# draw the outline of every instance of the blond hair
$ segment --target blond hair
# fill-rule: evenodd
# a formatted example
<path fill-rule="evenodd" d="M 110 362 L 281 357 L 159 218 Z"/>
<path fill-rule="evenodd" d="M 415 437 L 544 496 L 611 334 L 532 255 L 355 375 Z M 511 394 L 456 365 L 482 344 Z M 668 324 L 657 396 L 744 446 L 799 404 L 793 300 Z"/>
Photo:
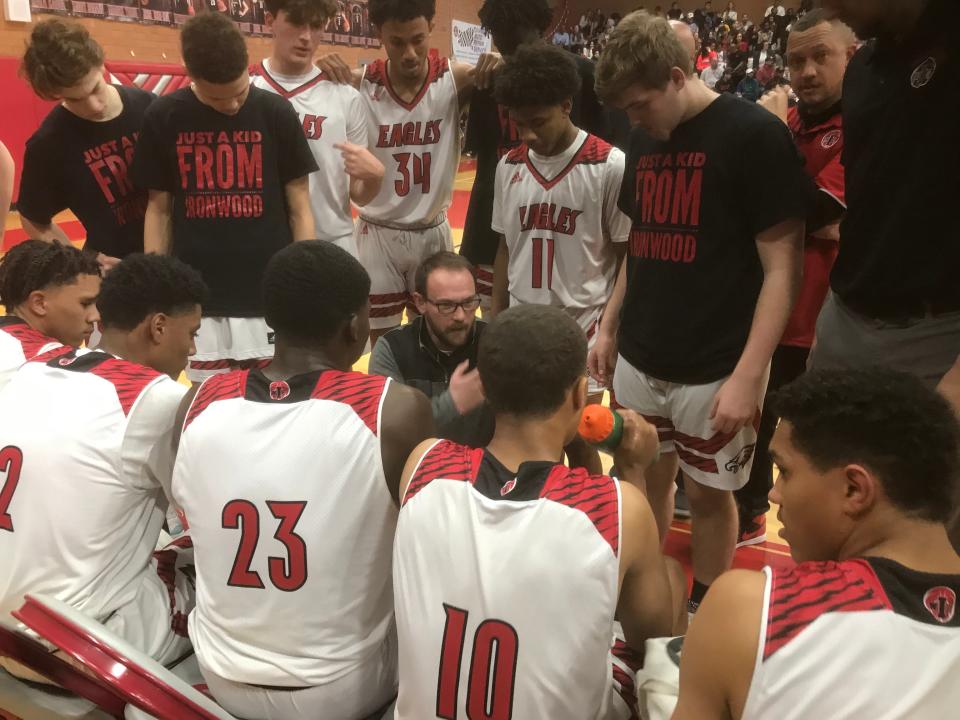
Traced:
<path fill-rule="evenodd" d="M 654 16 L 644 11 L 636 11 L 624 17 L 612 33 L 597 65 L 595 86 L 598 96 L 605 102 L 614 102 L 630 85 L 639 84 L 648 89 L 661 89 L 670 81 L 673 68 L 678 68 L 688 77 L 692 71 L 692 61 L 687 51 L 666 19 Z"/>

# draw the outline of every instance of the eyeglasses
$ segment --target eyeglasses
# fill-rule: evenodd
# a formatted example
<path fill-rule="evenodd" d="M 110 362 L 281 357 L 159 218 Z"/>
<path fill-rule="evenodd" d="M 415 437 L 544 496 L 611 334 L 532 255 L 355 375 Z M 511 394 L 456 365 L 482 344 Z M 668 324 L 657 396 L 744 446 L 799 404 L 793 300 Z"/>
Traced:
<path fill-rule="evenodd" d="M 478 295 L 460 302 L 444 301 L 435 302 L 429 299 L 425 300 L 436 308 L 441 315 L 451 315 L 455 313 L 458 308 L 462 308 L 466 314 L 473 314 L 481 304 L 481 299 Z"/>

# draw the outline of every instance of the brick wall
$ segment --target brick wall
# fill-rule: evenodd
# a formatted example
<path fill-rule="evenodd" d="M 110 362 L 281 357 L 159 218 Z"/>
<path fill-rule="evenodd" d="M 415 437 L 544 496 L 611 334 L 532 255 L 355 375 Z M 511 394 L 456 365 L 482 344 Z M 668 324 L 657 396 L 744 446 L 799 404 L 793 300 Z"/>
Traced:
<path fill-rule="evenodd" d="M 168 27 L 149 26 L 94 19 L 78 19 L 90 28 L 91 32 L 104 48 L 109 59 L 120 61 L 165 62 L 179 63 L 179 53 L 176 30 Z M 476 22 L 476 13 L 483 0 L 438 0 L 432 44 L 444 54 L 451 54 L 451 21 L 455 19 Z M 30 29 L 30 24 L 9 22 L 4 19 L 0 24 L 0 57 L 21 56 Z M 341 53 L 350 65 L 382 54 L 382 50 L 345 48 L 337 46 L 330 48 Z M 269 39 L 247 38 L 252 61 L 258 61 L 269 53 Z"/>

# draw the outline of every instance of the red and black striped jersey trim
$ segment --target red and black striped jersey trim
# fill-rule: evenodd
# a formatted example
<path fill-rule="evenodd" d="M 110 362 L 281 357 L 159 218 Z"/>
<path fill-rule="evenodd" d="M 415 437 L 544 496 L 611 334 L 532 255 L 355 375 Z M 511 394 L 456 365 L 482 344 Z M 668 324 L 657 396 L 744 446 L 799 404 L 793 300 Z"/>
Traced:
<path fill-rule="evenodd" d="M 768 615 L 764 648 L 764 661 L 796 637 L 820 617 L 829 613 L 864 611 L 891 611 L 892 604 L 872 567 L 866 560 L 851 560 L 842 562 L 805 563 L 791 569 L 773 569 L 768 604 Z"/>
<path fill-rule="evenodd" d="M 19 342 L 25 359 L 29 360 L 35 357 L 46 346 L 52 344 L 58 344 L 58 341 L 45 335 L 31 327 L 27 322 L 17 316 L 5 316 L 0 318 L 0 330 L 9 335 Z"/>
<path fill-rule="evenodd" d="M 312 399 L 333 401 L 349 405 L 374 435 L 378 435 L 378 423 L 381 401 L 388 383 L 385 377 L 354 372 L 345 372 L 337 370 L 326 370 L 321 374 L 311 395 Z"/>
<path fill-rule="evenodd" d="M 384 87 L 396 103 L 407 110 L 413 110 L 423 98 L 431 85 L 439 81 L 451 69 L 449 59 L 445 57 L 430 56 L 427 61 L 428 65 L 427 74 L 423 84 L 413 100 L 409 102 L 402 100 L 392 86 L 387 69 L 387 60 L 379 59 L 366 66 L 364 79 L 374 85 Z"/>
<path fill-rule="evenodd" d="M 406 505 L 416 494 L 434 480 L 446 480 L 474 482 L 484 453 L 484 449 L 475 449 L 446 440 L 441 440 L 425 453 L 409 482 L 401 505 Z"/>
<path fill-rule="evenodd" d="M 109 381 L 114 387 L 124 415 L 128 415 L 132 407 L 147 387 L 164 375 L 151 368 L 116 358 L 110 357 L 90 369 L 90 373 Z"/>
<path fill-rule="evenodd" d="M 528 146 L 524 144 L 507 153 L 507 165 L 525 164 L 532 175 L 541 185 L 546 190 L 550 190 L 558 184 L 578 165 L 590 165 L 606 163 L 613 147 L 596 136 L 588 134 L 581 146 L 568 163 L 554 178 L 548 179 L 543 176 L 531 160 Z"/>
<path fill-rule="evenodd" d="M 186 431 L 187 427 L 206 409 L 216 402 L 244 396 L 246 392 L 246 384 L 250 370 L 240 370 L 213 376 L 204 381 L 191 404 L 183 424 L 182 432 Z"/>
<path fill-rule="evenodd" d="M 610 546 L 615 555 L 619 556 L 620 510 L 619 492 L 614 480 L 606 476 L 592 476 L 582 469 L 571 469 L 558 464 L 549 475 L 540 493 L 540 497 L 583 512 L 590 520 L 603 538 Z"/>
<path fill-rule="evenodd" d="M 322 82 L 330 82 L 332 81 L 321 72 L 313 78 L 296 87 L 289 90 L 286 89 L 270 74 L 263 61 L 252 68 L 251 75 L 255 75 L 263 78 L 273 91 L 284 98 L 289 99 L 310 89 Z"/>

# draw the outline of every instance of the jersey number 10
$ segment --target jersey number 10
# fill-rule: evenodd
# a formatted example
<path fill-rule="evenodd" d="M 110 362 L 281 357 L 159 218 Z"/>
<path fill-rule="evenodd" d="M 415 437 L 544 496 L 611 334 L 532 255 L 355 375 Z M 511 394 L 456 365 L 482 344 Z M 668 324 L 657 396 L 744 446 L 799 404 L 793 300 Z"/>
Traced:
<path fill-rule="evenodd" d="M 0 473 L 4 474 L 5 478 L 0 489 L 0 530 L 13 531 L 13 522 L 8 510 L 20 478 L 23 461 L 22 451 L 16 446 L 8 446 L 0 449 Z"/>
<path fill-rule="evenodd" d="M 401 177 L 395 181 L 395 190 L 398 196 L 405 197 L 410 193 L 412 185 L 420 185 L 424 195 L 429 194 L 431 186 L 431 163 L 432 157 L 430 152 L 426 152 L 421 155 L 409 153 L 397 153 L 393 155 L 398 165 L 398 171 Z"/>
<path fill-rule="evenodd" d="M 507 623 L 499 620 L 485 620 L 478 626 L 473 639 L 467 689 L 466 713 L 468 720 L 511 720 L 518 651 L 518 636 L 515 629 Z M 463 659 L 468 611 L 444 604 L 446 616 L 441 653 L 438 683 L 436 716 L 445 720 L 456 720 L 461 670 Z"/>
<path fill-rule="evenodd" d="M 303 538 L 293 532 L 306 506 L 305 501 L 295 502 L 267 501 L 267 505 L 274 518 L 281 522 L 273 536 L 286 547 L 288 559 L 271 556 L 266 559 L 271 582 L 279 591 L 290 592 L 297 590 L 305 584 L 307 577 L 307 548 Z M 241 529 L 241 537 L 235 560 L 227 584 L 236 587 L 264 589 L 264 584 L 259 573 L 250 569 L 260 536 L 260 516 L 257 508 L 250 500 L 231 500 L 224 506 L 222 514 L 222 527 L 226 529 Z"/>

